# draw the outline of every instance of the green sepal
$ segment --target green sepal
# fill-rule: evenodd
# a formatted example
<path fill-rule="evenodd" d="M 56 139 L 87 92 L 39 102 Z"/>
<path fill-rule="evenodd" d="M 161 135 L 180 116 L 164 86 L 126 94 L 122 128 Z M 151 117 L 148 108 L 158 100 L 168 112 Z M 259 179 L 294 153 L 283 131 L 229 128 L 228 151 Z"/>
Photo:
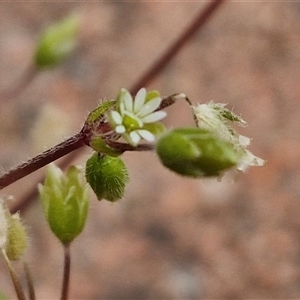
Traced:
<path fill-rule="evenodd" d="M 153 134 L 153 135 L 158 136 L 165 132 L 166 130 L 166 128 L 164 124 L 160 122 L 156 122 L 154 123 L 150 123 L 144 124 L 143 129 L 147 130 Z"/>
<path fill-rule="evenodd" d="M 100 104 L 99 105 L 98 107 L 91 112 L 90 113 L 87 118 L 85 123 L 88 125 L 94 125 L 92 124 L 100 119 L 98 118 L 102 118 L 107 111 L 115 107 L 116 103 L 116 101 L 115 100 L 111 100 L 109 101 L 105 101 Z"/>
<path fill-rule="evenodd" d="M 5 251 L 7 256 L 9 260 L 17 260 L 21 258 L 28 246 L 28 239 L 27 234 L 18 214 L 11 215 L 8 211 L 6 214 L 6 219 L 8 223 L 8 227 L 7 240 L 5 246 Z"/>
<path fill-rule="evenodd" d="M 121 155 L 123 152 L 119 150 L 113 148 L 108 145 L 107 144 L 105 140 L 99 135 L 97 136 L 95 136 L 91 137 L 91 139 L 89 143 L 89 146 L 94 150 L 99 153 L 105 154 L 116 157 L 117 156 Z"/>
<path fill-rule="evenodd" d="M 152 99 L 159 97 L 160 97 L 160 95 L 159 91 L 155 90 L 150 90 L 152 91 L 148 91 L 146 97 L 146 102 L 147 102 Z"/>
<path fill-rule="evenodd" d="M 158 140 L 156 147 L 156 151 L 162 163 L 168 168 L 182 175 L 196 177 L 219 176 L 227 169 L 236 166 L 239 158 L 233 146 L 233 145 L 218 138 L 212 133 L 210 131 L 198 128 L 180 128 L 167 133 Z"/>
<path fill-rule="evenodd" d="M 96 195 L 98 200 L 106 199 L 111 202 L 114 202 L 122 198 L 124 194 L 126 184 L 128 181 L 128 174 L 127 169 L 124 163 L 120 157 L 113 157 L 106 155 L 99 155 L 98 153 L 94 153 L 86 162 L 86 180 L 90 185 Z"/>
<path fill-rule="evenodd" d="M 35 63 L 37 67 L 45 68 L 54 67 L 60 63 L 71 54 L 74 49 L 76 45 L 76 39 L 79 26 L 78 18 L 72 15 L 64 19 L 57 23 L 51 25 L 45 29 L 41 36 L 37 46 L 34 58 Z"/>

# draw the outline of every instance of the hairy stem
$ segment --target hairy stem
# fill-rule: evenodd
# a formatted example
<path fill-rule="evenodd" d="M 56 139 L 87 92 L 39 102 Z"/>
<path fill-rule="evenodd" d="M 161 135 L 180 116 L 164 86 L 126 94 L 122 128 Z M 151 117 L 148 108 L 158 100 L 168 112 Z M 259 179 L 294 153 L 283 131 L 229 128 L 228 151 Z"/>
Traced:
<path fill-rule="evenodd" d="M 34 287 L 33 280 L 31 274 L 30 269 L 27 263 L 25 262 L 23 262 L 27 284 L 28 287 L 29 297 L 30 300 L 36 300 L 35 290 Z"/>
<path fill-rule="evenodd" d="M 70 280 L 70 275 L 71 261 L 70 248 L 70 244 L 66 244 L 65 246 L 64 244 L 64 262 L 63 279 L 61 295 L 61 300 L 66 300 L 68 299 Z"/>
<path fill-rule="evenodd" d="M 217 10 L 220 6 L 226 0 L 215 0 L 207 5 L 207 6 L 203 11 L 202 8 L 198 16 L 194 19 L 192 23 L 179 37 L 166 51 L 141 77 L 131 88 L 130 91 L 132 94 L 136 94 L 141 87 L 146 86 L 160 73 L 161 73 L 168 64 L 183 48 L 196 32 L 198 32 L 206 23 L 209 19 Z M 35 188 L 30 189 L 19 202 L 22 205 L 15 205 L 11 211 L 16 211 L 16 209 L 20 207 L 25 208 L 34 198 L 37 194 L 37 189 Z M 67 156 L 62 163 L 63 164 L 69 163 L 69 159 Z M 1 188 L 1 177 L 0 179 L 0 190 Z"/>
<path fill-rule="evenodd" d="M 35 171 L 75 150 L 85 145 L 84 139 L 84 135 L 82 133 L 78 133 L 52 148 L 31 159 L 24 163 L 11 170 L 7 173 L 0 177 L 0 190 L 7 186 L 28 175 Z"/>
<path fill-rule="evenodd" d="M 22 287 L 17 275 L 9 259 L 8 258 L 4 249 L 1 250 L 3 251 L 1 251 L 5 261 L 7 267 L 16 292 L 18 300 L 26 300 L 25 294 Z"/>
<path fill-rule="evenodd" d="M 37 190 L 36 186 L 38 183 L 42 183 L 45 179 L 45 174 L 40 174 L 39 178 L 37 179 L 35 187 L 29 189 L 23 193 L 21 198 L 17 201 L 10 201 L 9 205 L 9 209 L 12 214 L 17 213 L 15 212 L 21 211 L 23 212 L 30 207 L 29 204 L 35 199 L 36 199 L 37 194 Z M 81 152 L 79 151 L 73 151 L 68 155 L 63 158 L 65 159 L 60 160 L 57 164 L 59 168 L 64 169 L 68 167 Z"/>

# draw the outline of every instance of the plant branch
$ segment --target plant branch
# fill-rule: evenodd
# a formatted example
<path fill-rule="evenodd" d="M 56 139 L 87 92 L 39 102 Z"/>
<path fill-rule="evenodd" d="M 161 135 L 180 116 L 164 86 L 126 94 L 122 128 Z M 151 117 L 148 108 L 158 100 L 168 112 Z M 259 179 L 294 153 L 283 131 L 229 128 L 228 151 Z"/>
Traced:
<path fill-rule="evenodd" d="M 36 185 L 26 191 L 22 194 L 22 198 L 21 198 L 17 201 L 10 201 L 9 205 L 9 209 L 12 214 L 16 213 L 16 212 L 20 211 L 24 212 L 25 210 L 29 208 L 29 206 L 31 199 L 35 199 L 37 195 L 37 189 L 36 187 L 38 183 L 42 183 L 45 179 L 45 175 L 44 174 L 40 174 L 40 175 L 36 182 Z M 64 157 L 64 159 L 63 159 L 58 162 L 58 166 L 62 169 L 64 169 L 68 167 L 72 162 L 72 161 L 82 152 L 77 150 L 72 152 Z"/>
<path fill-rule="evenodd" d="M 195 33 L 201 29 L 221 4 L 225 2 L 225 0 L 215 0 L 207 5 L 207 7 L 202 11 L 199 14 L 192 23 L 179 37 L 166 51 L 145 73 L 131 88 L 130 91 L 133 95 L 142 87 L 148 85 L 167 65 L 192 37 Z M 21 200 L 17 202 L 21 205 L 14 205 L 11 211 L 16 211 L 21 208 L 25 208 L 34 198 L 37 194 L 37 188 L 33 188 L 28 191 Z M 60 163 L 63 165 L 68 165 L 72 159 L 68 156 Z M 44 181 L 44 175 L 40 180 L 40 181 Z M 0 190 L 1 188 L 1 179 L 0 177 Z"/>
<path fill-rule="evenodd" d="M 71 261 L 70 248 L 70 244 L 66 244 L 65 246 L 64 244 L 64 262 L 63 279 L 61 295 L 61 300 L 66 300 L 68 299 L 70 280 L 70 275 Z"/>
<path fill-rule="evenodd" d="M 23 263 L 25 274 L 26 279 L 28 288 L 29 295 L 29 299 L 32 300 L 36 300 L 36 297 L 34 287 L 33 280 L 31 274 L 30 269 L 27 263 L 25 262 L 23 262 Z"/>
<path fill-rule="evenodd" d="M 14 269 L 9 259 L 8 258 L 4 249 L 2 249 L 1 252 L 3 256 L 7 267 L 16 292 L 18 300 L 26 300 L 26 299 L 22 286 Z"/>
<path fill-rule="evenodd" d="M 74 150 L 75 150 L 85 145 L 84 139 L 84 135 L 80 132 L 80 133 L 76 134 L 63 142 L 33 158 L 11 170 L 7 173 L 0 177 L 0 190 L 9 185 L 24 177 L 61 157 L 62 157 Z"/>
<path fill-rule="evenodd" d="M 201 11 L 191 24 L 165 52 L 139 80 L 134 84 L 130 90 L 131 94 L 136 94 L 140 88 L 145 86 L 149 84 L 166 66 L 185 45 L 194 35 L 209 19 L 220 5 L 226 1 L 224 0 L 216 0 L 207 5 L 207 6 L 203 11 Z"/>

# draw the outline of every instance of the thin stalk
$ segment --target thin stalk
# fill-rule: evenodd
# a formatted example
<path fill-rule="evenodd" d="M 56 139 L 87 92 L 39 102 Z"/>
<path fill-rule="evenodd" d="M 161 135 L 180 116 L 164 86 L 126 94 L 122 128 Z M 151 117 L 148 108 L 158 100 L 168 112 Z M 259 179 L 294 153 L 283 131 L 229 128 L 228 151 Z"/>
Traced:
<path fill-rule="evenodd" d="M 132 94 L 136 94 L 139 89 L 144 86 L 148 85 L 166 66 L 178 53 L 194 35 L 206 23 L 220 5 L 226 1 L 224 0 L 215 0 L 207 5 L 207 7 L 198 14 L 198 15 L 188 27 L 183 32 L 178 38 L 166 51 L 139 80 L 134 84 L 130 90 Z"/>
<path fill-rule="evenodd" d="M 61 300 L 67 300 L 68 298 L 70 281 L 70 277 L 71 261 L 70 248 L 70 244 L 65 244 L 64 247 L 64 260 L 63 279 L 61 295 Z"/>
<path fill-rule="evenodd" d="M 196 32 L 199 32 L 211 17 L 225 0 L 215 0 L 207 5 L 207 7 L 199 13 L 192 23 L 179 37 L 166 51 L 141 77 L 135 84 L 133 84 L 130 90 L 131 94 L 136 94 L 141 87 L 146 86 L 162 71 L 175 56 L 179 52 L 182 50 L 185 45 L 192 37 Z M 22 207 L 26 207 L 34 198 L 37 194 L 37 188 L 33 188 L 26 193 L 24 197 L 20 201 Z M 65 157 L 63 162 L 68 161 L 69 157 Z M 1 189 L 1 177 L 0 179 L 0 191 Z"/>
<path fill-rule="evenodd" d="M 22 194 L 22 198 L 17 201 L 10 201 L 10 207 L 9 209 L 12 214 L 17 213 L 15 212 L 21 211 L 23 212 L 30 207 L 29 204 L 33 202 L 34 198 L 35 200 L 37 196 L 37 189 L 36 187 L 38 183 L 42 183 L 45 179 L 45 175 L 44 174 L 40 174 L 39 179 L 37 179 L 36 186 L 32 188 L 29 189 Z M 68 155 L 64 157 L 64 159 L 59 161 L 57 165 L 58 165 L 59 168 L 64 169 L 68 167 L 72 162 L 81 152 L 79 151 L 76 151 L 72 152 Z"/>
<path fill-rule="evenodd" d="M 29 299 L 32 300 L 36 300 L 36 297 L 34 287 L 33 281 L 29 267 L 27 263 L 23 261 L 23 265 L 25 272 L 26 279 L 28 288 L 29 295 Z"/>
<path fill-rule="evenodd" d="M 28 175 L 35 171 L 75 150 L 85 145 L 84 141 L 84 137 L 82 133 L 78 133 L 63 142 L 33 158 L 11 170 L 7 173 L 0 177 L 0 190 L 7 186 Z"/>
<path fill-rule="evenodd" d="M 2 249 L 2 254 L 4 258 L 6 264 L 9 271 L 10 276 L 14 286 L 17 296 L 18 300 L 26 300 L 26 297 L 21 284 L 15 271 L 9 259 L 8 258 L 4 249 Z"/>

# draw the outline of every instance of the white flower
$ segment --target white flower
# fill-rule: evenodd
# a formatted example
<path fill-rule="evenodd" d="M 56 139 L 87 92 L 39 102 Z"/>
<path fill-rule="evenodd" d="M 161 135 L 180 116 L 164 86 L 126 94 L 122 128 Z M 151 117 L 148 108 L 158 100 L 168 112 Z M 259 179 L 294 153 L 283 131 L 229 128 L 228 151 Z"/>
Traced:
<path fill-rule="evenodd" d="M 159 97 L 154 97 L 149 100 L 147 98 L 147 92 L 145 88 L 140 89 L 136 95 L 134 102 L 131 94 L 127 90 L 122 88 L 117 99 L 117 110 L 111 111 L 109 117 L 111 124 L 114 128 L 115 132 L 121 134 L 124 139 L 133 146 L 137 145 L 141 139 L 151 142 L 155 141 L 155 135 L 147 129 L 145 125 L 158 122 L 166 116 L 166 113 L 162 111 L 156 111 L 160 106 L 162 99 Z"/>
<path fill-rule="evenodd" d="M 262 159 L 254 155 L 248 150 L 246 149 L 249 145 L 251 140 L 247 137 L 240 135 L 233 128 L 230 123 L 230 121 L 240 126 L 246 126 L 247 124 L 242 118 L 226 108 L 225 109 L 225 104 L 210 102 L 206 104 L 202 104 L 192 108 L 198 127 L 209 130 L 215 134 L 219 138 L 232 144 L 236 152 L 240 158 L 236 168 L 241 171 L 245 171 L 249 166 L 262 166 L 266 162 Z"/>

